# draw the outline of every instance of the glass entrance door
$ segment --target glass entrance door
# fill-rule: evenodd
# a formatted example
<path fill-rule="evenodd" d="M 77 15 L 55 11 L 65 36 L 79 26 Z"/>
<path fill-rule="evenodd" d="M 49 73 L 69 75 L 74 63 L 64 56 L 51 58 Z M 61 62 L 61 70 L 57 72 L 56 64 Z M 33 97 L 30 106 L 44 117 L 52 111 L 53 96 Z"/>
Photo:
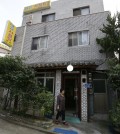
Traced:
<path fill-rule="evenodd" d="M 66 99 L 65 103 L 66 107 L 66 110 L 69 111 L 75 112 L 76 106 L 74 94 L 74 90 L 76 86 L 75 84 L 77 83 L 74 81 L 77 81 L 73 78 L 71 78 L 67 79 L 69 78 L 65 79 L 65 95 Z"/>
<path fill-rule="evenodd" d="M 80 83 L 79 85 L 80 80 L 79 79 L 79 75 L 73 74 L 71 75 L 66 76 L 68 75 L 66 75 L 63 77 L 64 81 L 63 83 L 65 92 L 65 101 L 66 113 L 73 116 L 79 116 L 80 114 L 80 110 L 79 112 L 80 106 L 80 101 L 79 103 L 80 99 L 80 92 L 79 87 Z"/>

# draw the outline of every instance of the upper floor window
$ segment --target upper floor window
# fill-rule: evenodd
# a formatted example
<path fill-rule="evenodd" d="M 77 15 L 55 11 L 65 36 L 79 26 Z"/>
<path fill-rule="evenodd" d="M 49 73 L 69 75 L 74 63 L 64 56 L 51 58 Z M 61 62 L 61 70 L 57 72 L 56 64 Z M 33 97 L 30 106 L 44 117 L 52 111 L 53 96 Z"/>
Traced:
<path fill-rule="evenodd" d="M 89 43 L 89 31 L 88 30 L 77 32 L 69 33 L 69 42 L 68 46 L 75 46 L 84 45 L 88 45 Z"/>
<path fill-rule="evenodd" d="M 48 44 L 48 36 L 43 36 L 34 38 L 33 39 L 31 50 L 37 50 L 41 48 L 47 48 Z"/>
<path fill-rule="evenodd" d="M 51 14 L 45 15 L 42 16 L 42 22 L 54 21 L 55 19 L 55 13 Z"/>
<path fill-rule="evenodd" d="M 82 15 L 86 15 L 90 13 L 90 11 L 89 7 L 83 7 L 81 8 L 73 9 L 73 16 Z"/>

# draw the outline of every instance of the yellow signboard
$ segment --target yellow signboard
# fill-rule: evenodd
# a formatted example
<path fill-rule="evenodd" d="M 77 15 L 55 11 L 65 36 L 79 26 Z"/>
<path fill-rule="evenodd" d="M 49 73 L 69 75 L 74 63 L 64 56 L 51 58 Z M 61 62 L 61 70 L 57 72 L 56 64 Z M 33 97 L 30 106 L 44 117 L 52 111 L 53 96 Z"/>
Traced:
<path fill-rule="evenodd" d="M 11 48 L 6 45 L 0 43 L 0 48 L 10 51 L 11 51 Z"/>
<path fill-rule="evenodd" d="M 12 47 L 14 43 L 14 39 L 16 31 L 16 27 L 9 21 L 7 21 L 4 33 L 2 42 L 7 45 L 11 47 Z"/>
<path fill-rule="evenodd" d="M 27 14 L 35 12 L 41 10 L 50 8 L 50 0 L 42 3 L 41 3 L 29 6 L 25 7 L 24 10 L 24 14 Z"/>

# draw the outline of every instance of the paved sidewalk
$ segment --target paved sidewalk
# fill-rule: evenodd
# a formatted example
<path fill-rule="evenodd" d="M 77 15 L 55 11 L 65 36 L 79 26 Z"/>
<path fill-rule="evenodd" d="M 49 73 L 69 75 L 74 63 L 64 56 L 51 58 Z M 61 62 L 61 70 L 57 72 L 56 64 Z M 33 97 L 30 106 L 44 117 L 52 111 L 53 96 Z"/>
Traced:
<path fill-rule="evenodd" d="M 104 120 L 93 120 L 90 122 L 80 122 L 79 124 L 75 123 L 77 124 L 73 123 L 75 124 L 69 124 L 69 126 L 66 126 L 61 124 L 57 125 L 53 123 L 52 123 L 51 127 L 42 128 L 42 126 L 37 123 L 38 124 L 28 121 L 25 122 L 19 119 L 13 118 L 10 117 L 12 116 L 1 114 L 0 113 L 0 118 L 17 125 L 22 126 L 33 129 L 34 130 L 36 130 L 44 134 L 44 133 L 47 134 L 56 134 L 54 133 L 53 132 L 54 128 L 60 128 L 68 130 L 73 130 L 77 132 L 79 133 L 77 134 L 111 134 L 110 130 L 109 132 L 108 122 Z"/>
<path fill-rule="evenodd" d="M 23 127 L 19 125 L 14 124 L 4 120 L 0 119 L 0 134 L 46 134 L 42 132 L 40 132 L 40 131 L 29 128 Z"/>
<path fill-rule="evenodd" d="M 112 134 L 109 129 L 108 122 L 106 121 L 94 121 L 96 122 L 92 121 L 94 122 L 87 122 L 89 123 L 83 122 L 82 122 L 79 124 L 72 124 L 72 126 L 80 130 L 82 133 L 79 134 Z"/>
<path fill-rule="evenodd" d="M 54 127 L 58 128 L 62 128 L 70 130 L 74 130 L 75 131 L 79 133 L 77 134 L 112 134 L 109 129 L 109 126 L 107 121 L 94 121 L 92 122 L 82 122 L 79 124 L 71 124 L 69 125 L 71 126 L 67 127 L 63 125 L 55 125 L 52 129 L 56 128 Z"/>
<path fill-rule="evenodd" d="M 70 129 L 74 130 L 78 132 L 78 134 L 113 134 L 110 132 L 108 120 L 108 115 L 106 114 L 95 114 L 91 119 L 91 121 L 87 122 L 81 122 L 77 124 L 78 123 L 70 123 L 70 127 L 68 127 L 68 128 L 62 125 L 63 126 L 59 125 L 54 126 L 56 127 Z"/>

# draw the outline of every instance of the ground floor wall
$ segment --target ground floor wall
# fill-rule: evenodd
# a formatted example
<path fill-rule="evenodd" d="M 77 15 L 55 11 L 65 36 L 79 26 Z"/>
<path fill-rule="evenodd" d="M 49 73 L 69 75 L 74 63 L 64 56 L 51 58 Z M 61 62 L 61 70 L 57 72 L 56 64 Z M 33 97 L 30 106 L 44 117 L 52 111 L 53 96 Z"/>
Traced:
<path fill-rule="evenodd" d="M 76 69 L 76 70 L 72 72 L 68 72 L 63 69 L 59 69 L 53 70 L 54 74 L 55 74 L 53 78 L 54 80 L 54 86 L 51 86 L 54 88 L 53 91 L 55 97 L 54 106 L 54 115 L 56 112 L 57 95 L 60 93 L 60 89 L 63 87 L 66 93 L 66 112 L 70 111 L 72 109 L 68 109 L 71 107 L 74 108 L 74 111 L 72 111 L 74 117 L 75 116 L 74 114 L 79 117 L 81 121 L 88 121 L 90 117 L 96 113 L 106 113 L 107 111 L 107 93 L 106 84 L 107 86 L 106 79 L 104 73 L 102 74 L 95 71 L 95 70 L 83 68 L 84 69 Z M 68 92 L 70 91 L 72 87 L 72 92 Z M 48 70 L 46 71 L 50 72 L 52 71 Z M 45 78 L 49 79 L 48 77 Z M 73 97 L 70 99 L 68 98 Z M 104 93 L 102 92 L 103 90 L 104 92 Z M 77 81 L 77 86 L 76 84 Z M 98 90 L 98 94 L 97 92 Z M 47 86 L 47 83 L 46 84 Z M 72 96 L 71 94 L 72 93 Z"/>
<path fill-rule="evenodd" d="M 107 86 L 106 78 L 105 74 L 100 72 L 99 73 L 94 70 L 85 68 L 81 69 L 77 69 L 71 72 L 69 72 L 64 69 L 53 69 L 55 70 L 47 69 L 49 70 L 41 69 L 37 70 L 36 80 L 42 85 L 40 86 L 46 86 L 49 91 L 53 92 L 54 96 L 55 96 L 54 100 L 54 115 L 56 112 L 57 95 L 60 93 L 60 89 L 63 88 L 65 90 L 66 104 L 66 113 L 69 114 L 69 113 L 73 116 L 79 117 L 81 121 L 88 121 L 90 117 L 90 116 L 94 115 L 95 112 L 102 113 L 107 112 L 107 91 L 106 84 Z"/>

